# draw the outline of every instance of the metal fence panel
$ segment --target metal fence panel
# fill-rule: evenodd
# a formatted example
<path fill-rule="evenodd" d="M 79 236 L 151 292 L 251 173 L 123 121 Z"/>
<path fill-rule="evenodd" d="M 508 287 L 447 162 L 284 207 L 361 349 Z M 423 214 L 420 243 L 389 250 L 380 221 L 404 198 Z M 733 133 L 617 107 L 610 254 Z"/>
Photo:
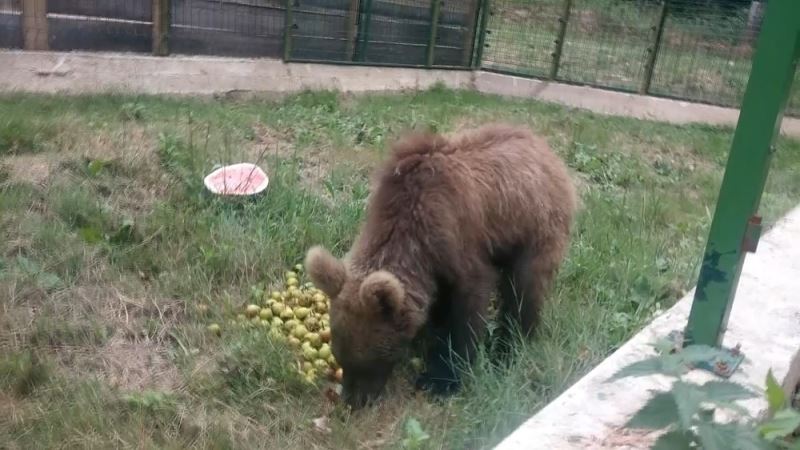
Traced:
<path fill-rule="evenodd" d="M 659 3 L 641 0 L 620 2 L 616 0 L 573 0 L 566 31 L 557 78 L 565 81 L 633 91 L 637 90 L 641 84 L 648 50 L 652 40 L 652 29 L 659 20 Z"/>
<path fill-rule="evenodd" d="M 50 48 L 54 50 L 73 50 L 77 49 L 111 51 L 129 51 L 148 52 L 152 46 L 152 16 L 150 0 L 47 0 L 48 11 L 47 16 Z"/>
<path fill-rule="evenodd" d="M 353 43 L 356 33 L 356 17 L 360 3 L 356 0 L 292 0 L 292 19 L 290 59 L 300 60 L 329 61 L 339 62 L 352 60 L 354 50 Z"/>
<path fill-rule="evenodd" d="M 285 13 L 285 0 L 172 0 L 170 37 L 169 44 L 173 53 L 200 54 L 209 54 L 227 56 L 247 56 L 251 57 L 266 56 L 279 57 L 282 53 Z"/>
<path fill-rule="evenodd" d="M 759 24 L 753 24 L 755 31 L 748 28 L 749 7 L 697 2 L 690 0 L 673 0 L 669 6 L 669 11 L 664 30 L 664 37 L 656 65 L 651 93 L 726 105 L 740 105 L 750 70 L 754 39 Z"/>
<path fill-rule="evenodd" d="M 433 65 L 442 66 L 470 66 L 476 35 L 477 22 L 476 21 L 480 0 L 464 0 L 459 2 L 442 0 L 437 32 L 435 41 Z"/>
<path fill-rule="evenodd" d="M 337 62 L 354 62 L 366 64 L 383 64 L 417 66 L 427 65 L 446 66 L 468 65 L 470 59 L 474 37 L 475 17 L 478 0 L 468 0 L 461 2 L 441 2 L 438 7 L 430 0 L 293 0 L 291 14 L 293 26 L 291 30 L 289 59 Z M 436 26 L 433 30 L 434 14 L 436 18 Z"/>
<path fill-rule="evenodd" d="M 401 3 L 389 0 L 372 0 L 364 3 L 372 8 L 363 12 L 363 20 L 370 22 L 368 28 L 365 23 L 358 45 L 363 49 L 358 52 L 357 58 L 361 61 L 368 63 L 375 63 L 413 65 L 425 65 L 428 39 L 430 35 L 431 7 L 430 2 L 425 0 L 405 0 Z"/>
<path fill-rule="evenodd" d="M 22 23 L 22 15 L 21 0 L 0 0 L 0 48 L 20 48 L 23 46 Z"/>
<path fill-rule="evenodd" d="M 559 32 L 559 21 L 564 8 L 564 0 L 492 0 L 490 4 L 486 32 L 486 47 L 483 51 L 482 67 L 527 76 L 548 77 L 552 66 L 556 40 Z"/>

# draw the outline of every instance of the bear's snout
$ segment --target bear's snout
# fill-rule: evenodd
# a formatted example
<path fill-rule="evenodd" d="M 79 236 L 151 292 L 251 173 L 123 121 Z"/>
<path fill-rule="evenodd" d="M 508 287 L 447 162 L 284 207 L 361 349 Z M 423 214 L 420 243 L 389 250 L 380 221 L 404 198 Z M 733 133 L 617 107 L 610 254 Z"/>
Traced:
<path fill-rule="evenodd" d="M 374 403 L 380 397 L 384 390 L 388 379 L 389 373 L 374 374 L 369 376 L 348 375 L 345 369 L 344 373 L 342 397 L 345 402 L 353 409 L 359 409 Z"/>

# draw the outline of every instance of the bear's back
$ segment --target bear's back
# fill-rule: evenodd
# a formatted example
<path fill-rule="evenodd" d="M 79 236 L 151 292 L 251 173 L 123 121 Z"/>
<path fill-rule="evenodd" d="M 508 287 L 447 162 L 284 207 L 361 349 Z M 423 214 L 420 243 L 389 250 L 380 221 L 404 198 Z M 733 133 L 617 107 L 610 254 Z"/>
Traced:
<path fill-rule="evenodd" d="M 421 241 L 430 241 L 433 236 L 448 241 L 450 245 L 484 244 L 495 247 L 506 245 L 521 239 L 548 239 L 551 231 L 560 233 L 570 221 L 575 207 L 575 194 L 566 168 L 563 163 L 550 149 L 545 140 L 538 137 L 525 128 L 502 124 L 490 124 L 473 130 L 448 136 L 422 134 L 409 136 L 395 144 L 389 159 L 379 171 L 368 209 L 366 228 L 367 234 L 379 240 L 400 236 L 406 240 L 415 236 Z"/>

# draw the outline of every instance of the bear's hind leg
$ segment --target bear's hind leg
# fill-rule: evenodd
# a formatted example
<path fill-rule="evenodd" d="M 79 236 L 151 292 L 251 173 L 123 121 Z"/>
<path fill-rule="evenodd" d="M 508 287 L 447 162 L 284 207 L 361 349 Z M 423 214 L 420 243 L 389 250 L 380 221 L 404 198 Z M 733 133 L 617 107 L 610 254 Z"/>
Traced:
<path fill-rule="evenodd" d="M 527 248 L 519 252 L 502 268 L 502 276 L 499 288 L 501 301 L 499 315 L 501 345 L 508 346 L 513 339 L 513 334 L 518 333 L 526 338 L 532 335 L 539 320 L 539 316 L 542 304 L 562 258 L 563 250 L 558 246 L 537 249 Z"/>
<path fill-rule="evenodd" d="M 478 343 L 484 336 L 489 295 L 495 283 L 492 270 L 489 269 L 474 277 L 465 277 L 463 281 L 450 285 L 441 300 L 449 307 L 442 327 L 436 330 L 427 361 L 427 369 L 416 382 L 418 388 L 430 391 L 435 394 L 445 395 L 454 393 L 460 386 L 459 367 L 470 365 L 474 359 Z"/>

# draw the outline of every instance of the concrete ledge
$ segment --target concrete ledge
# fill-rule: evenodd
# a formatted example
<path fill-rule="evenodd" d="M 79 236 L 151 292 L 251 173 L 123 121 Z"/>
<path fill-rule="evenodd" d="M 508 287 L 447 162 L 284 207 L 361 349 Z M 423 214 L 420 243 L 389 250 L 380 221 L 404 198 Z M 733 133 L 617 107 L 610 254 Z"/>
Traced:
<path fill-rule="evenodd" d="M 168 94 L 201 95 L 235 93 L 277 94 L 295 92 L 306 89 L 328 89 L 346 92 L 368 92 L 425 89 L 439 82 L 453 89 L 473 89 L 483 93 L 539 100 L 592 111 L 597 113 L 680 124 L 701 123 L 735 127 L 739 110 L 680 101 L 543 81 L 479 71 L 439 70 L 291 63 L 265 58 L 258 59 L 191 56 L 154 57 L 145 55 L 89 52 L 37 52 L 0 50 L 0 92 L 18 91 L 48 93 L 97 93 L 118 92 L 140 94 Z M 800 138 L 800 119 L 785 118 L 782 125 L 782 133 Z"/>
<path fill-rule="evenodd" d="M 571 449 L 648 449 L 658 434 L 624 430 L 623 425 L 647 400 L 650 390 L 667 390 L 671 381 L 661 376 L 623 379 L 612 383 L 604 382 L 623 366 L 654 354 L 651 344 L 675 330 L 682 330 L 686 323 L 693 293 L 689 294 L 671 309 L 659 317 L 579 381 L 525 423 L 496 447 L 500 450 L 510 450 L 539 448 L 552 450 Z M 730 380 L 748 385 L 763 395 L 763 387 L 769 368 L 783 384 L 788 393 L 799 383 L 800 305 L 796 302 L 800 287 L 800 206 L 783 219 L 761 240 L 757 253 L 747 256 L 724 342 L 725 347 L 741 344 L 746 359 Z M 766 410 L 765 400 L 758 398 L 741 403 L 755 418 Z M 695 371 L 690 376 L 697 381 L 714 378 L 710 373 Z"/>
<path fill-rule="evenodd" d="M 735 109 L 661 98 L 544 81 L 487 72 L 478 72 L 475 77 L 474 86 L 480 92 L 500 95 L 535 99 L 588 110 L 602 114 L 628 117 L 679 124 L 698 123 L 726 126 L 735 126 L 738 120 L 739 110 Z M 782 133 L 791 136 L 800 137 L 800 120 L 795 118 L 784 118 L 782 125 Z"/>
<path fill-rule="evenodd" d="M 52 93 L 89 93 L 120 92 L 150 94 L 214 94 L 235 91 L 274 93 L 294 92 L 306 89 L 332 89 L 347 92 L 390 91 L 409 89 L 423 89 L 440 82 L 453 89 L 471 88 L 472 73 L 468 71 L 422 70 L 407 68 L 379 68 L 359 66 L 343 66 L 316 64 L 288 64 L 272 59 L 244 59 L 213 57 L 158 57 L 130 54 L 4 51 L 0 53 L 0 91 L 18 91 Z"/>

